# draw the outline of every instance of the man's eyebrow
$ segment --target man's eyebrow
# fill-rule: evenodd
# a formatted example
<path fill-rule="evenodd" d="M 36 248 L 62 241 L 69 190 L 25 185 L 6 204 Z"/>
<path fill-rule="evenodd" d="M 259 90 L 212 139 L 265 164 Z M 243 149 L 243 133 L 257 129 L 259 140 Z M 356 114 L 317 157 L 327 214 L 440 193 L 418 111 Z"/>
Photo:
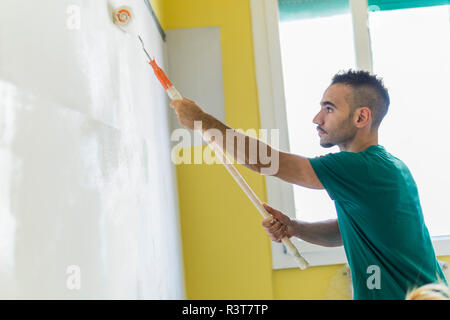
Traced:
<path fill-rule="evenodd" d="M 337 106 L 333 103 L 330 101 L 323 101 L 321 102 L 320 103 L 320 104 L 322 107 L 327 105 L 331 105 L 333 107 L 337 109 Z"/>

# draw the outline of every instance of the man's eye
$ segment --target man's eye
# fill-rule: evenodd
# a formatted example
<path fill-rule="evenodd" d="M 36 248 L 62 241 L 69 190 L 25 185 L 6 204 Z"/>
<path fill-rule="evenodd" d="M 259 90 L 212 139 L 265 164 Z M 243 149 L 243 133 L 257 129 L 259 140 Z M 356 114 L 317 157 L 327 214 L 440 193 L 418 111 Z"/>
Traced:
<path fill-rule="evenodd" d="M 325 108 L 327 109 L 327 113 L 330 113 L 332 110 L 332 108 L 330 107 Z"/>

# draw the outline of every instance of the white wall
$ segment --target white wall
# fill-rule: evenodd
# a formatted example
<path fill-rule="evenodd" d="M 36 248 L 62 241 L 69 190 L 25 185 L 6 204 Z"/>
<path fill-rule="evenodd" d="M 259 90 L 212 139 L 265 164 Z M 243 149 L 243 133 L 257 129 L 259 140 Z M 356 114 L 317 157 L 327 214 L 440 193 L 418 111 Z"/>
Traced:
<path fill-rule="evenodd" d="M 170 160 L 168 102 L 145 60 L 137 40 L 118 29 L 111 21 L 107 0 L 1 0 L 4 14 L 0 20 L 0 298 L 20 298 L 97 299 L 120 298 L 180 299 L 184 297 L 184 287 L 174 168 Z M 165 47 L 148 10 L 142 0 L 123 0 L 138 14 L 135 29 L 140 30 L 149 49 L 160 65 L 165 66 Z M 66 272 L 69 265 L 79 265 L 81 273 L 81 289 L 71 291 L 66 284 L 74 278 Z M 80 8 L 80 29 L 69 29 L 73 12 L 66 12 L 72 4 Z"/>

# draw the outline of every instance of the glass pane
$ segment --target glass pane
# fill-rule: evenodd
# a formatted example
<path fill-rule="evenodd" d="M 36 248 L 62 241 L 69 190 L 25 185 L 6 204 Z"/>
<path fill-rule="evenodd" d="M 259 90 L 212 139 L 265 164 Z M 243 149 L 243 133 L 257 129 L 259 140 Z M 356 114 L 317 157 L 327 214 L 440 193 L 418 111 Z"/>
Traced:
<path fill-rule="evenodd" d="M 320 109 L 320 103 L 323 93 L 330 83 L 333 75 L 342 69 L 355 68 L 355 62 L 351 15 L 349 13 L 330 17 L 284 22 L 280 23 L 280 35 L 288 126 L 290 145 L 290 152 L 304 156 L 313 157 L 340 150 L 336 147 L 325 149 L 320 146 L 316 128 L 312 121 L 315 115 Z M 294 186 L 294 191 L 296 214 L 298 218 L 309 222 L 337 218 L 333 202 L 324 190 L 314 190 Z"/>
<path fill-rule="evenodd" d="M 379 141 L 390 152 L 405 162 L 410 169 L 417 183 L 421 203 L 427 225 L 432 236 L 450 235 L 450 201 L 448 201 L 448 193 L 450 182 L 450 150 L 448 146 L 448 133 L 447 122 L 450 117 L 450 106 L 448 94 L 450 86 L 450 41 L 449 6 L 434 7 L 375 12 L 369 14 L 372 44 L 374 72 L 383 77 L 390 93 L 391 99 L 391 108 L 380 126 Z"/>

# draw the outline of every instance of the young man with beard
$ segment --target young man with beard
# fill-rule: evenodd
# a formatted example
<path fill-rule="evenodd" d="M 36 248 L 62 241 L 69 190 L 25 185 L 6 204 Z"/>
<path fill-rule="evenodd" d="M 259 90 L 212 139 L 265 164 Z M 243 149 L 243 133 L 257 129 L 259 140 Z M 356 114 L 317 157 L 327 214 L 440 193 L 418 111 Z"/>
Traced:
<path fill-rule="evenodd" d="M 265 207 L 274 219 L 265 219 L 262 224 L 273 241 L 279 241 L 284 237 L 297 237 L 311 243 L 326 246 L 344 246 L 351 272 L 354 294 L 354 299 L 404 299 L 409 289 L 437 281 L 446 281 L 436 258 L 429 233 L 425 225 L 416 184 L 407 166 L 378 143 L 378 131 L 381 123 L 388 110 L 390 101 L 388 92 L 381 79 L 364 71 L 349 71 L 335 74 L 320 103 L 320 109 L 313 121 L 317 126 L 321 146 L 327 148 L 337 145 L 341 151 L 314 158 L 309 158 L 276 150 L 258 140 L 258 146 L 268 148 L 270 154 L 274 152 L 278 155 L 279 169 L 274 175 L 282 180 L 311 189 L 325 189 L 335 204 L 338 219 L 310 223 L 291 218 L 267 205 Z M 226 130 L 233 130 L 205 112 L 191 100 L 183 99 L 171 103 L 182 125 L 192 130 L 194 121 L 202 121 L 203 130 L 213 129 L 220 130 L 226 138 Z M 262 162 L 250 163 L 250 144 L 254 138 L 245 135 L 245 156 L 240 159 L 233 153 L 238 161 L 259 174 L 267 165 Z M 375 271 L 377 278 L 372 282 Z"/>

